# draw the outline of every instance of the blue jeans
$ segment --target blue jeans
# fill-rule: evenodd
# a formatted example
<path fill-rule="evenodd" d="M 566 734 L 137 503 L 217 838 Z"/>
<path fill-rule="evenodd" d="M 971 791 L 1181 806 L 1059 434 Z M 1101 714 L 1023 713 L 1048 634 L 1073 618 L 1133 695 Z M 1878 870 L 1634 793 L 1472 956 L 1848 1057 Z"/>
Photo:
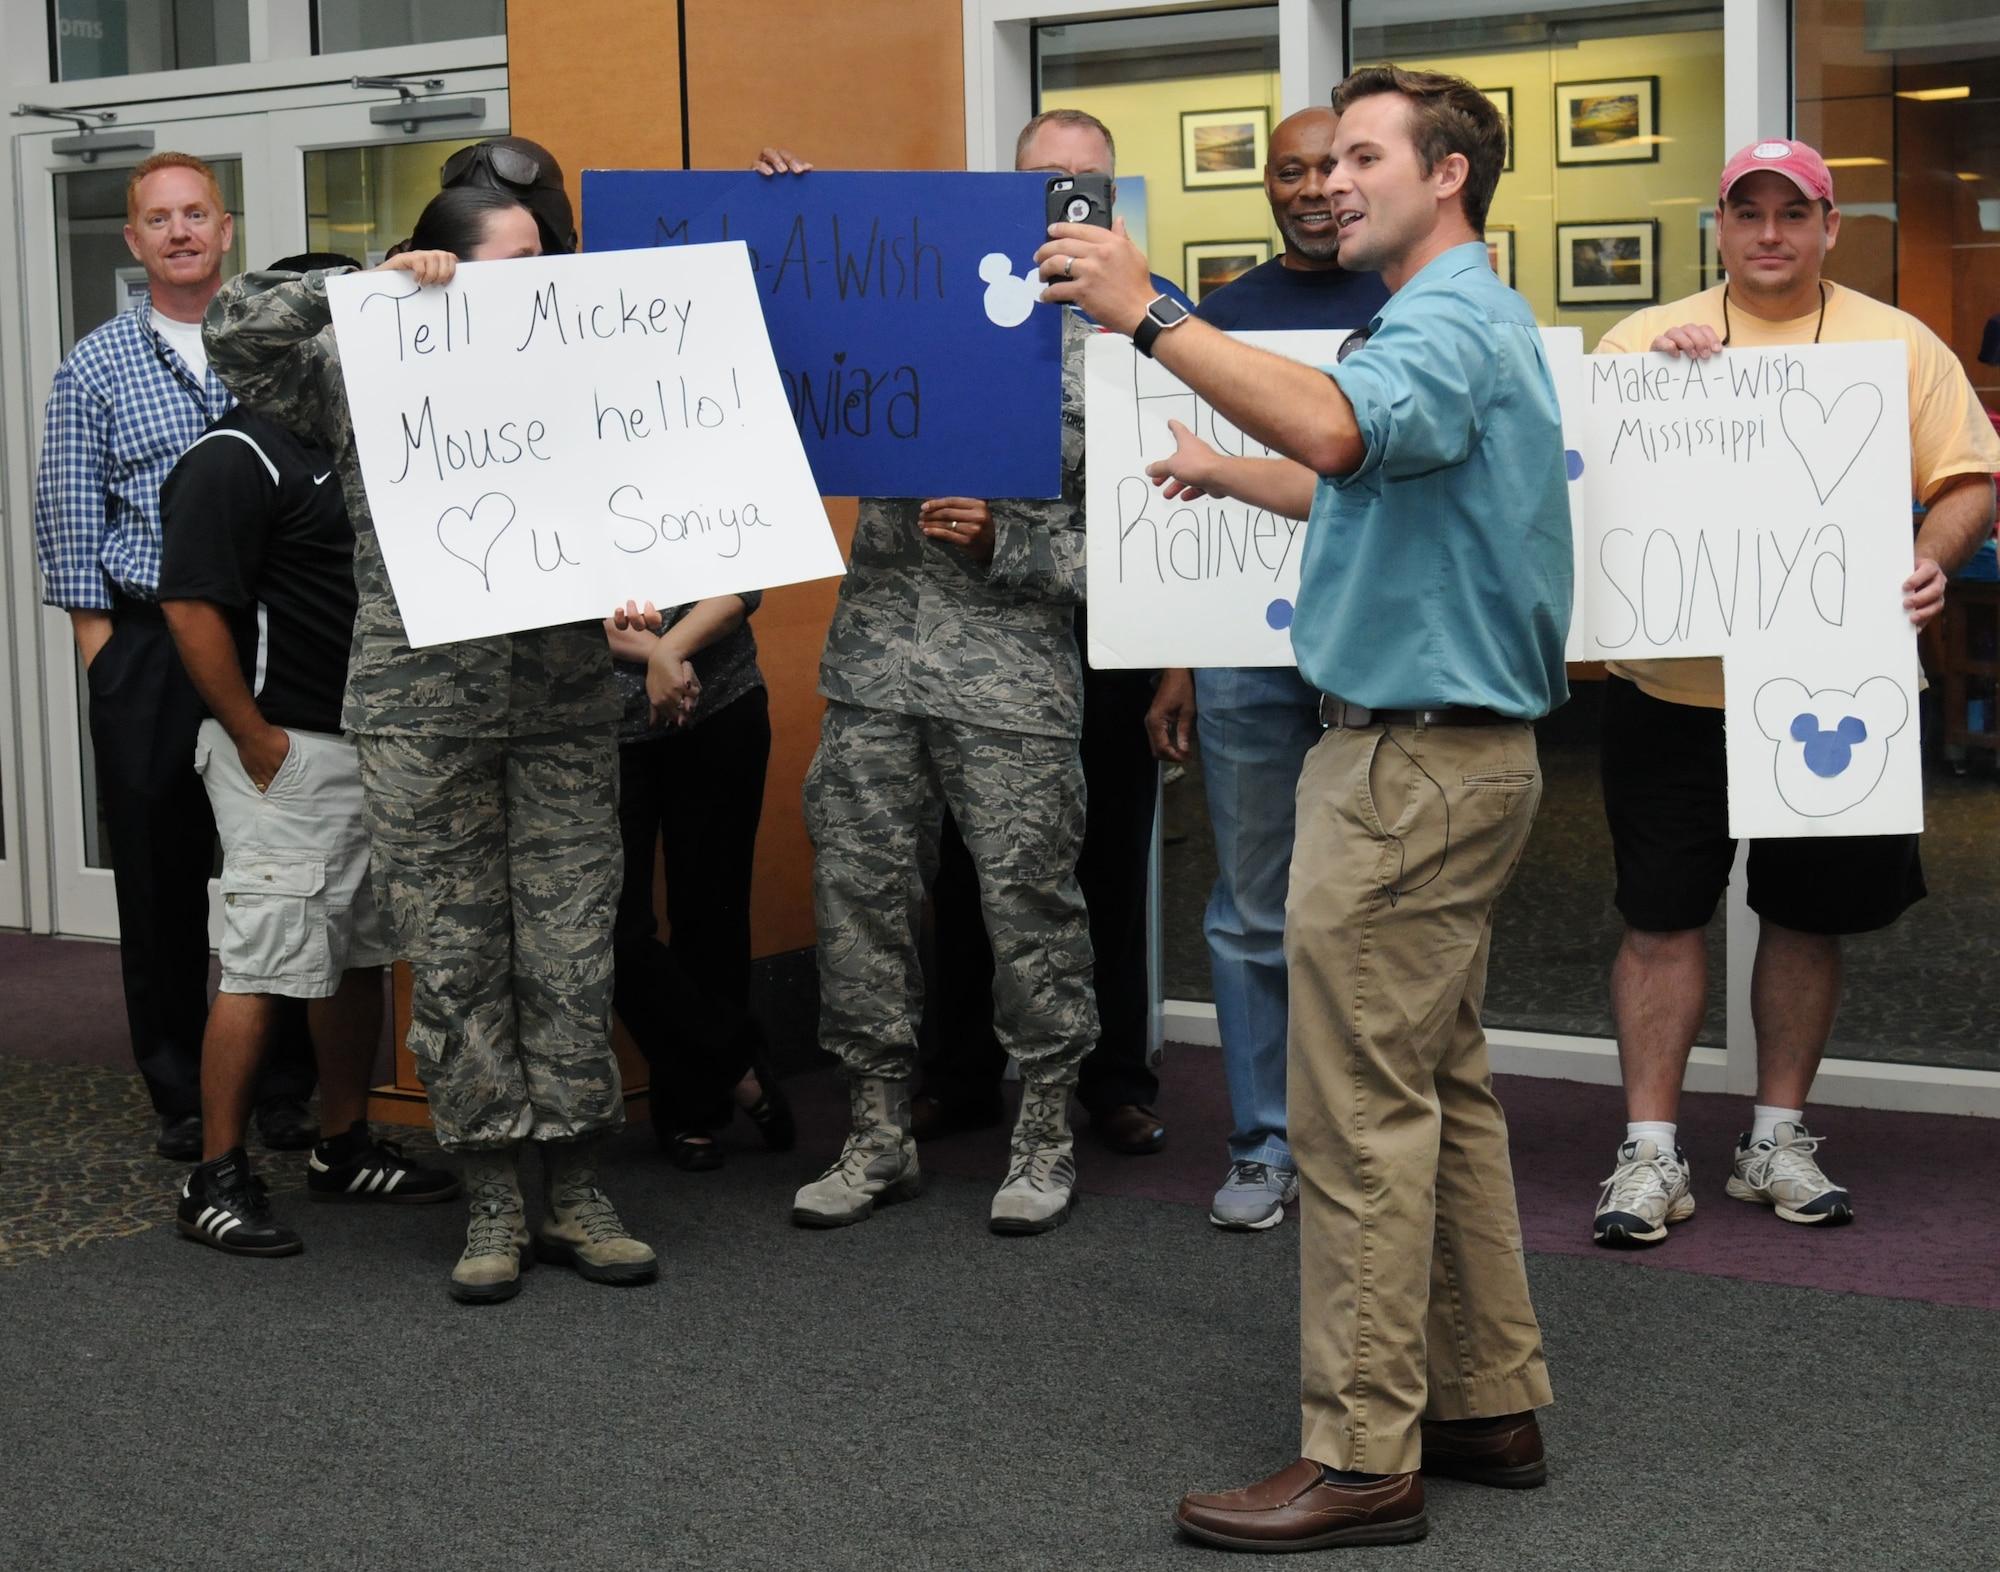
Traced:
<path fill-rule="evenodd" d="M 1231 1158 L 1292 1167 L 1286 1118 L 1287 980 L 1284 950 L 1285 911 L 1294 834 L 1295 793 L 1305 755 L 1324 735 L 1318 719 L 1318 694 L 1291 668 L 1216 668 L 1195 671 L 1202 766 L 1219 870 L 1204 921 L 1234 1127 L 1228 1142 Z"/>

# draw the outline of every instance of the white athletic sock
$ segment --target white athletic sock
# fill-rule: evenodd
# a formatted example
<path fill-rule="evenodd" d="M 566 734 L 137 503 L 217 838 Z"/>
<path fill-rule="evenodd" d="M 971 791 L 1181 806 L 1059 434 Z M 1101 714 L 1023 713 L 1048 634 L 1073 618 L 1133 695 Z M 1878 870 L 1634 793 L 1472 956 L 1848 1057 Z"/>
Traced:
<path fill-rule="evenodd" d="M 1750 1135 L 1750 1144 L 1754 1146 L 1760 1142 L 1775 1139 L 1776 1127 L 1783 1122 L 1789 1122 L 1803 1126 L 1803 1110 L 1798 1108 L 1786 1108 L 1761 1105 L 1753 1105 L 1753 1123 Z"/>
<path fill-rule="evenodd" d="M 1673 1156 L 1677 1151 L 1677 1126 L 1674 1122 L 1656 1121 L 1635 1121 L 1627 1123 L 1626 1138 L 1627 1143 L 1641 1139 L 1650 1139 L 1662 1155 Z"/>

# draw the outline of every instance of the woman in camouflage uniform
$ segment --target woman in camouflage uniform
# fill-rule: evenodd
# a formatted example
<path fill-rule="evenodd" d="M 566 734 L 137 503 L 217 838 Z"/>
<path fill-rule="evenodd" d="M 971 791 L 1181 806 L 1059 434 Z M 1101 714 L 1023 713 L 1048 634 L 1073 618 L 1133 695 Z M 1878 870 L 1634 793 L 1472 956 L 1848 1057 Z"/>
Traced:
<path fill-rule="evenodd" d="M 595 622 L 414 649 L 409 645 L 367 505 L 323 274 L 248 273 L 228 283 L 209 308 L 204 329 L 213 367 L 237 398 L 333 454 L 357 537 L 354 566 L 359 602 L 342 724 L 358 741 L 378 898 L 415 980 L 409 1034 L 442 1146 L 464 1156 L 472 1220 L 449 1290 L 464 1303 L 498 1302 L 515 1294 L 525 1248 L 608 1284 L 649 1281 L 658 1271 L 653 1252 L 624 1229 L 599 1183 L 596 1145 L 623 1118 L 620 1079 L 611 1045 L 612 919 L 623 873 L 616 810 L 616 728 L 621 708 L 602 631 Z M 536 220 L 512 193 L 463 187 L 439 194 L 421 215 L 408 250 L 381 264 L 422 286 L 448 283 L 458 261 L 540 255 Z M 515 1167 L 521 1141 L 539 1144 L 547 1171 L 547 1213 L 531 1236 Z"/>

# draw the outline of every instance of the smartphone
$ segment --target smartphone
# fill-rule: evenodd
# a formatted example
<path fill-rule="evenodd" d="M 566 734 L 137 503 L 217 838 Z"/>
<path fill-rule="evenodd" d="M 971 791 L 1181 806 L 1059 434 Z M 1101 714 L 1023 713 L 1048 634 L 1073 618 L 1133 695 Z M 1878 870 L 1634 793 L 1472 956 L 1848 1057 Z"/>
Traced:
<path fill-rule="evenodd" d="M 1108 229 L 1112 227 L 1112 176 L 1098 174 L 1050 176 L 1046 188 L 1046 217 L 1049 224 L 1064 222 L 1087 224 Z"/>

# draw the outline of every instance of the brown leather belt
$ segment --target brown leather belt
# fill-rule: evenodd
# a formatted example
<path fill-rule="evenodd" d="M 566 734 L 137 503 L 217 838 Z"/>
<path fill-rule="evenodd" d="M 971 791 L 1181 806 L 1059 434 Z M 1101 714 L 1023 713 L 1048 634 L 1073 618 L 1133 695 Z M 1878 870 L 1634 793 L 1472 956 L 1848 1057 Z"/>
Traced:
<path fill-rule="evenodd" d="M 1332 729 L 1360 729 L 1383 725 L 1413 727 L 1465 727 L 1528 724 L 1516 718 L 1505 716 L 1486 708 L 1450 706 L 1433 709 L 1375 709 L 1351 703 L 1332 695 L 1322 694 L 1319 701 L 1319 718 L 1322 725 Z"/>

